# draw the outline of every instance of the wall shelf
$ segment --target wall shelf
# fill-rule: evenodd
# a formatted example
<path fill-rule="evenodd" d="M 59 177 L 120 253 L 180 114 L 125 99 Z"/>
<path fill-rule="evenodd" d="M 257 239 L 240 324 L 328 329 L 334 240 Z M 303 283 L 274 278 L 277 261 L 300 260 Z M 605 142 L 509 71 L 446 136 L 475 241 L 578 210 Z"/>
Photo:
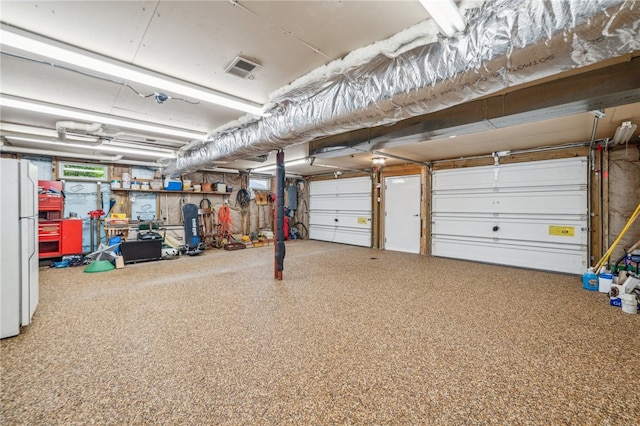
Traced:
<path fill-rule="evenodd" d="M 114 192 L 130 192 L 153 193 L 180 194 L 192 194 L 215 195 L 230 195 L 233 193 L 229 192 L 204 191 L 196 191 L 190 190 L 186 191 L 180 190 L 153 190 L 131 189 L 116 189 L 112 188 L 111 191 Z"/>

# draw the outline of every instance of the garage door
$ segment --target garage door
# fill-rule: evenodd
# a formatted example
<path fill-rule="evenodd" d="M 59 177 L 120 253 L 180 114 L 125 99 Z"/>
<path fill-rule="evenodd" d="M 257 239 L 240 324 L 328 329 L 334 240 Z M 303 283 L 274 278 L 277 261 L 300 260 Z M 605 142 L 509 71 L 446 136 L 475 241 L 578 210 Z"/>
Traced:
<path fill-rule="evenodd" d="M 587 158 L 575 158 L 437 171 L 433 173 L 432 190 L 432 255 L 478 261 L 529 268 L 577 274 L 582 274 L 587 267 Z"/>
<path fill-rule="evenodd" d="M 342 243 L 367 247 L 371 247 L 372 205 L 371 201 L 372 183 L 370 177 L 361 178 L 336 179 L 324 181 L 310 182 L 309 227 L 309 238 L 318 240 Z"/>

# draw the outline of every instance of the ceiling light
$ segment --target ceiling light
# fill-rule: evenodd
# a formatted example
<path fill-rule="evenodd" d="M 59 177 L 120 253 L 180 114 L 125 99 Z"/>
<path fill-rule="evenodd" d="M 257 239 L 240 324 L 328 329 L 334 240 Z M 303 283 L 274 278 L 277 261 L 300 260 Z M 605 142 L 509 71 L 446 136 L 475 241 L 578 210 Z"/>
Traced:
<path fill-rule="evenodd" d="M 375 166 L 382 166 L 385 164 L 386 158 L 382 157 L 373 157 L 372 161 Z"/>
<path fill-rule="evenodd" d="M 144 150 L 123 147 L 88 144 L 70 143 L 52 140 L 24 137 L 20 136 L 7 135 L 3 136 L 9 141 L 28 142 L 40 144 L 57 146 L 69 149 L 80 149 L 105 152 L 112 152 L 118 154 L 130 154 L 154 158 L 175 158 L 175 154 L 164 152 L 153 151 L 144 149 Z"/>
<path fill-rule="evenodd" d="M 611 142 L 613 145 L 620 144 L 624 144 L 628 142 L 631 138 L 637 127 L 637 125 L 633 124 L 629 121 L 625 121 L 617 128 L 614 136 Z"/>
<path fill-rule="evenodd" d="M 203 88 L 146 70 L 140 70 L 129 65 L 104 57 L 30 33 L 7 26 L 3 24 L 0 29 L 0 37 L 3 45 L 29 52 L 86 69 L 120 78 L 128 82 L 135 82 L 206 102 L 257 115 L 262 115 L 262 106 L 227 94 Z"/>
<path fill-rule="evenodd" d="M 251 170 L 252 173 L 259 173 L 271 170 L 276 169 L 277 165 L 278 164 L 270 164 L 272 165 L 263 166 L 252 169 Z M 308 163 L 308 159 L 307 158 L 303 158 L 301 159 L 294 160 L 287 162 L 284 163 L 285 167 L 300 165 Z"/>
<path fill-rule="evenodd" d="M 78 110 L 40 102 L 18 98 L 12 96 L 0 95 L 0 106 L 13 108 L 57 116 L 75 119 L 88 122 L 98 122 L 119 127 L 172 136 L 191 140 L 196 139 L 201 140 L 205 137 L 205 133 L 199 133 L 180 129 L 172 127 L 161 126 L 140 121 L 135 121 L 104 114 L 86 112 Z"/>
<path fill-rule="evenodd" d="M 466 26 L 463 18 L 453 0 L 419 0 L 422 5 L 446 36 L 450 37 L 454 35 L 456 31 L 463 31 Z"/>
<path fill-rule="evenodd" d="M 106 152 L 123 153 L 154 158 L 174 158 L 177 156 L 173 153 L 156 151 L 152 150 L 120 147 L 118 146 L 113 146 L 101 144 L 93 149 Z"/>
<path fill-rule="evenodd" d="M 163 148 L 154 146 L 150 146 L 140 145 L 134 142 L 128 142 L 120 141 L 109 139 L 102 139 L 101 146 L 123 147 L 131 149 L 131 148 L 139 150 L 149 150 L 153 152 L 169 154 L 173 157 L 175 157 L 177 150 L 168 148 Z"/>
<path fill-rule="evenodd" d="M 200 169 L 200 171 L 212 172 L 225 173 L 239 174 L 240 172 L 239 170 L 235 169 L 226 168 L 212 167 L 214 168 L 210 168 Z"/>
<path fill-rule="evenodd" d="M 58 138 L 59 136 L 57 131 L 55 130 L 23 125 L 2 122 L 0 125 L 0 134 L 4 134 L 8 133 L 13 134 L 23 134 L 33 136 L 39 136 L 53 138 Z M 76 134 L 74 135 L 67 135 L 65 139 L 69 141 L 88 142 L 95 142 L 97 141 L 96 137 L 86 135 Z"/>

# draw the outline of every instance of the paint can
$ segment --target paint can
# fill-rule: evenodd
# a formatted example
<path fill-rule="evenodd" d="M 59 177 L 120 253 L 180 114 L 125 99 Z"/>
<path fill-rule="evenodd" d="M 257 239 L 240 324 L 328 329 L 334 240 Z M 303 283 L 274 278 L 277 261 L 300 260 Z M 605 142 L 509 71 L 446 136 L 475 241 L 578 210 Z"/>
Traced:
<path fill-rule="evenodd" d="M 120 189 L 121 187 L 121 180 L 117 179 L 113 179 L 112 181 L 111 179 L 111 189 Z"/>

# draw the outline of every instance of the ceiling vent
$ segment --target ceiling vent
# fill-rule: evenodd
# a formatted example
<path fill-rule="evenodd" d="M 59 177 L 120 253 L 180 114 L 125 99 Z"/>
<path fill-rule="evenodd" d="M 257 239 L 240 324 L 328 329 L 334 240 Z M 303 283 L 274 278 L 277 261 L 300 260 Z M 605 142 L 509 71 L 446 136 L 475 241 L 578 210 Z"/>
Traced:
<path fill-rule="evenodd" d="M 260 67 L 260 65 L 244 58 L 237 56 L 225 70 L 225 74 L 226 73 L 242 78 L 247 79 L 252 75 L 253 71 Z"/>

